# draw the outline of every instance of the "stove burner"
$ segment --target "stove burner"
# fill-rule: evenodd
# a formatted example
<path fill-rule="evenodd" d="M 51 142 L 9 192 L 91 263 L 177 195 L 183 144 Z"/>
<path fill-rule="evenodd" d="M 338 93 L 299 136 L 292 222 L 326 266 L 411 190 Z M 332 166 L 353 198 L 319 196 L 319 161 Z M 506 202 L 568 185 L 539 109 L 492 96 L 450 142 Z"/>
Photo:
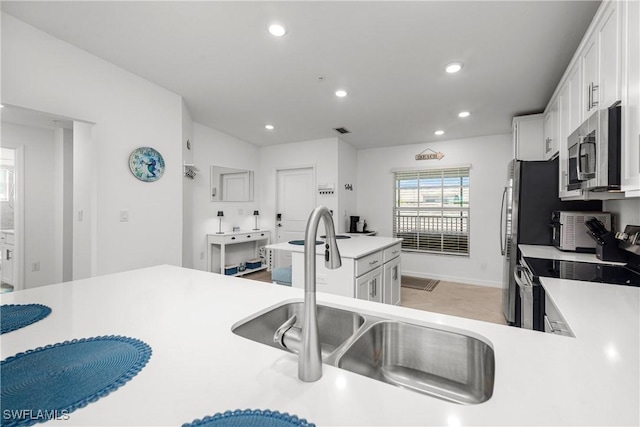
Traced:
<path fill-rule="evenodd" d="M 550 277 L 564 279 L 604 283 L 608 284 L 621 285 L 640 287 L 640 274 L 625 266 L 608 264 L 546 259 L 524 257 L 526 262 L 534 276 L 541 277 Z"/>

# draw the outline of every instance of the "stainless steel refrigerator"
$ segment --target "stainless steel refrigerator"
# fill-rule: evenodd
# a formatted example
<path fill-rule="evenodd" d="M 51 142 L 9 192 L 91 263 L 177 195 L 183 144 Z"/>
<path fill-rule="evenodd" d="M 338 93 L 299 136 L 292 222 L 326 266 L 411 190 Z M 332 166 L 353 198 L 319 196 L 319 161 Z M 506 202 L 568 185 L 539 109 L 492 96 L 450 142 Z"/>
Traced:
<path fill-rule="evenodd" d="M 519 257 L 518 244 L 543 245 L 552 246 L 551 213 L 555 210 L 602 211 L 602 201 L 574 201 L 564 202 L 559 199 L 558 186 L 558 158 L 550 161 L 527 161 L 513 160 L 508 163 L 506 184 L 503 191 L 500 221 L 500 247 L 503 258 L 503 313 L 508 323 L 520 327 L 519 294 L 514 274 Z"/>

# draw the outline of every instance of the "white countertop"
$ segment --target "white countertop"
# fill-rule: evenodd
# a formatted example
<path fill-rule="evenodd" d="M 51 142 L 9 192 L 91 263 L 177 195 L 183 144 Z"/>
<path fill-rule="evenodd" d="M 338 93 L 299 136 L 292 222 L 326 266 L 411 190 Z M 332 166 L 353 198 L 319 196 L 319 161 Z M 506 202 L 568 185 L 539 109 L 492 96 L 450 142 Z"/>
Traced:
<path fill-rule="evenodd" d="M 354 237 L 347 239 L 336 239 L 341 257 L 357 259 L 377 251 L 391 246 L 402 241 L 400 238 L 394 238 L 371 236 L 364 236 L 360 237 Z M 304 245 L 295 245 L 287 242 L 266 245 L 266 249 L 283 250 L 294 252 L 304 252 Z M 316 245 L 316 254 L 324 254 L 324 245 Z M 324 239 L 316 239 L 320 241 L 324 241 Z"/>
<path fill-rule="evenodd" d="M 170 266 L 160 266 L 6 294 L 0 296 L 1 303 L 41 303 L 52 307 L 52 313 L 44 320 L 0 337 L 2 360 L 21 351 L 76 338 L 115 334 L 137 338 L 152 346 L 153 354 L 148 364 L 136 377 L 115 392 L 72 413 L 69 420 L 49 423 L 64 426 L 124 425 L 174 426 L 221 411 L 246 408 L 278 410 L 303 417 L 319 426 L 332 425 L 452 425 L 639 425 L 639 384 L 640 288 L 575 282 L 543 278 L 543 283 L 577 336 L 572 338 L 327 294 L 317 294 L 320 303 L 361 311 L 483 337 L 494 347 L 496 367 L 493 398 L 479 405 L 458 405 L 396 387 L 323 364 L 323 378 L 311 384 L 297 380 L 297 356 L 232 334 L 232 325 L 254 313 L 287 300 L 303 298 L 303 290 Z"/>
<path fill-rule="evenodd" d="M 526 257 L 548 259 L 584 262 L 609 264 L 618 265 L 625 265 L 625 263 L 606 261 L 602 261 L 597 258 L 595 254 L 587 253 L 570 252 L 562 251 L 553 246 L 535 245 L 528 245 L 520 244 L 518 246 L 523 256 Z"/>

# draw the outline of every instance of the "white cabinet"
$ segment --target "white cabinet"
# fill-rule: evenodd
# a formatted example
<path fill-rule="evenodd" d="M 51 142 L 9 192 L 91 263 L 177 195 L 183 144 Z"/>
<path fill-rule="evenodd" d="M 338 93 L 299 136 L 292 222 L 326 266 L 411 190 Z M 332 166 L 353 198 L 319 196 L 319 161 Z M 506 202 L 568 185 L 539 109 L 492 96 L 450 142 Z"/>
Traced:
<path fill-rule="evenodd" d="M 401 294 L 400 290 L 401 286 L 401 260 L 399 256 L 383 264 L 383 277 L 384 289 L 383 302 L 388 304 L 399 305 L 401 300 Z"/>
<path fill-rule="evenodd" d="M 401 260 L 400 256 L 401 252 L 401 243 L 398 243 L 385 249 L 383 253 L 383 285 L 384 293 L 382 301 L 387 304 L 400 305 L 401 269 Z"/>
<path fill-rule="evenodd" d="M 621 172 L 621 188 L 625 193 L 625 197 L 640 197 L 640 24 L 640 2 L 634 1 L 629 1 L 619 6 L 623 8 L 623 58 L 622 123 Z"/>
<path fill-rule="evenodd" d="M 531 115 L 514 117 L 512 122 L 513 148 L 513 154 L 515 159 L 522 160 L 543 160 L 544 156 L 542 148 L 543 136 L 543 114 L 535 114 Z"/>
<path fill-rule="evenodd" d="M 0 234 L 1 265 L 1 278 L 2 282 L 11 285 L 15 285 L 14 274 L 14 233 L 4 233 L 4 232 Z"/>
<path fill-rule="evenodd" d="M 558 154 L 558 142 L 559 138 L 558 131 L 558 101 L 556 98 L 544 114 L 543 134 L 544 138 L 544 144 L 543 148 L 544 152 L 544 159 L 549 160 Z"/>
<path fill-rule="evenodd" d="M 562 198 L 578 198 L 582 196 L 582 190 L 567 190 L 568 178 L 568 155 L 567 138 L 581 124 L 580 93 L 580 62 L 576 61 L 568 73 L 563 85 L 560 89 L 558 97 L 558 129 L 559 139 L 558 143 L 559 157 L 559 196 Z"/>
<path fill-rule="evenodd" d="M 596 109 L 607 108 L 620 99 L 621 91 L 621 35 L 620 16 L 621 6 L 619 2 L 605 2 L 597 18 L 593 29 L 585 43 L 580 56 L 582 67 L 582 81 L 583 99 L 581 111 L 582 119 L 586 120 Z"/>
<path fill-rule="evenodd" d="M 355 282 L 356 298 L 370 301 L 383 302 L 383 269 L 381 265 L 373 270 L 364 274 L 361 276 L 357 277 Z"/>
<path fill-rule="evenodd" d="M 390 304 L 399 304 L 400 300 L 401 268 L 400 258 L 401 244 L 398 240 L 391 243 L 387 242 L 371 252 L 367 251 L 361 255 L 345 249 L 348 255 L 342 254 L 342 266 L 337 269 L 329 269 L 325 266 L 324 255 L 316 254 L 316 291 Z M 292 255 L 292 287 L 304 288 L 304 252 L 294 251 Z M 269 249 L 278 250 L 284 250 L 283 244 L 270 245 Z M 375 239 L 371 237 L 361 239 Z"/>

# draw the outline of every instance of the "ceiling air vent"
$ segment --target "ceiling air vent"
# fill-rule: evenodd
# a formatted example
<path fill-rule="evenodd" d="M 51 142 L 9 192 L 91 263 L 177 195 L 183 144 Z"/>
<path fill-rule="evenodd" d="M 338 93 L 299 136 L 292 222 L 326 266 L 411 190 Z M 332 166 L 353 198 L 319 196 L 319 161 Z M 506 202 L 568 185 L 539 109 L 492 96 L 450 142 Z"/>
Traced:
<path fill-rule="evenodd" d="M 349 130 L 343 127 L 338 127 L 340 128 L 334 128 L 334 130 L 341 134 L 345 134 L 352 133 Z"/>

